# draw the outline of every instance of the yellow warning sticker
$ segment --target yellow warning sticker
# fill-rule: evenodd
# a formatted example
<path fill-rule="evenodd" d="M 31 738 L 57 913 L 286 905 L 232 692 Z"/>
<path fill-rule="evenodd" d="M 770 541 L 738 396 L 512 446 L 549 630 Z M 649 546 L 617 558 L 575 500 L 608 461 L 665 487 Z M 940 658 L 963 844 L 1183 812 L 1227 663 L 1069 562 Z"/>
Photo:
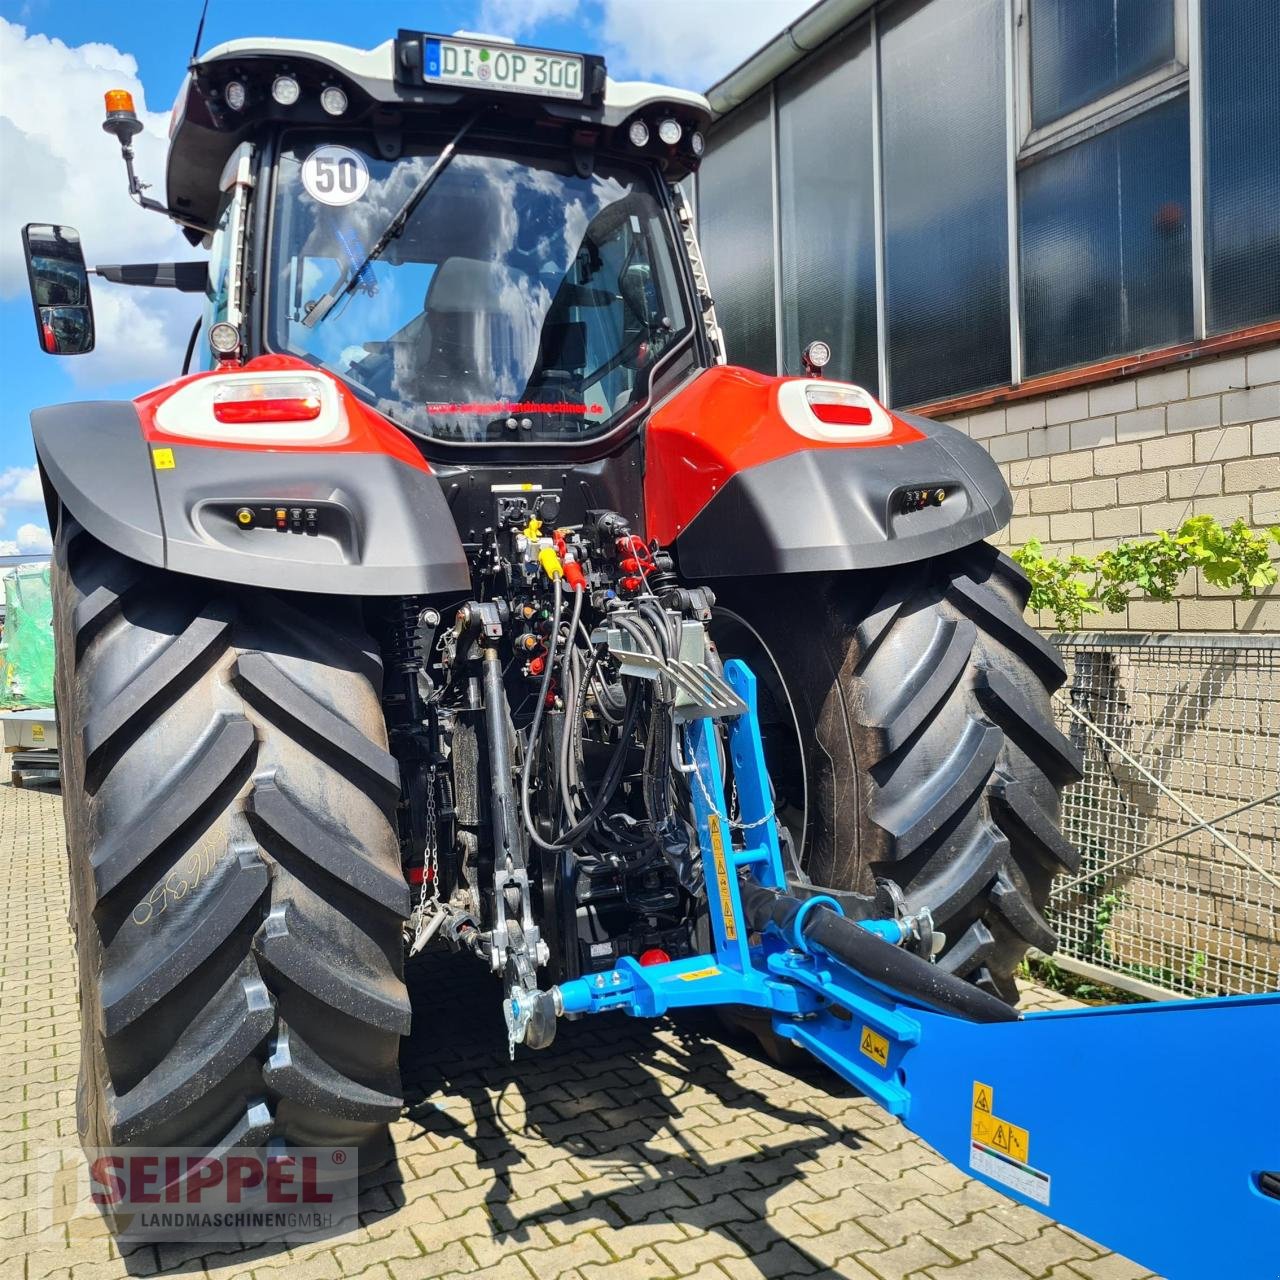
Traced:
<path fill-rule="evenodd" d="M 41 742 L 45 740 L 45 730 L 43 725 L 37 723 L 31 726 L 31 736 L 34 742 Z"/>
<path fill-rule="evenodd" d="M 1001 1118 L 994 1113 L 994 1096 L 992 1087 L 975 1081 L 973 1087 L 971 1118 L 971 1134 L 973 1141 L 1001 1152 L 1022 1163 L 1029 1159 L 1030 1131 Z"/>
<path fill-rule="evenodd" d="M 1029 1155 L 1029 1131 L 993 1117 L 990 1135 L 985 1144 L 1000 1150 L 1018 1161 L 1026 1161 Z"/>
<path fill-rule="evenodd" d="M 711 849 L 724 926 L 724 933 L 726 940 L 731 942 L 737 940 L 737 924 L 733 904 L 720 815 L 712 813 L 708 818 Z"/>
<path fill-rule="evenodd" d="M 717 976 L 722 972 L 716 967 L 710 967 L 702 969 L 688 972 L 677 975 L 681 981 L 690 982 Z"/>
<path fill-rule="evenodd" d="M 887 1067 L 890 1047 L 888 1039 L 864 1025 L 861 1030 L 860 1049 L 862 1053 L 883 1067 Z"/>
<path fill-rule="evenodd" d="M 156 470 L 174 469 L 175 465 L 173 450 L 166 447 L 152 449 L 153 465 Z"/>

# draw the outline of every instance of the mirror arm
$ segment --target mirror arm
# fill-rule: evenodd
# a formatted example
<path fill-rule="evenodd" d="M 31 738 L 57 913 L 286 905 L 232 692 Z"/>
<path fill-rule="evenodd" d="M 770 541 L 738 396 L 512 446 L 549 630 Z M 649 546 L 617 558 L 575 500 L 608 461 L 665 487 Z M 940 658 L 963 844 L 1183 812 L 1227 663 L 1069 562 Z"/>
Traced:
<path fill-rule="evenodd" d="M 127 286 L 175 289 L 187 293 L 202 293 L 206 290 L 208 278 L 208 265 L 205 260 L 177 262 L 118 264 L 101 264 L 91 268 L 92 273 L 110 282 Z"/>

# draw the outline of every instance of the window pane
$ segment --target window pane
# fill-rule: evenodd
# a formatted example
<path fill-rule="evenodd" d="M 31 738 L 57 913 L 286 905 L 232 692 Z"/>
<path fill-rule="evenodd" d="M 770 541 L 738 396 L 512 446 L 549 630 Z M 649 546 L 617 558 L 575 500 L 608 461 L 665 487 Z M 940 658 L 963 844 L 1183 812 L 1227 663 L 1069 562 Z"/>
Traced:
<path fill-rule="evenodd" d="M 800 353 L 808 341 L 822 337 L 833 351 L 828 376 L 853 380 L 875 392 L 878 383 L 875 284 L 874 198 L 872 163 L 871 54 L 866 26 L 832 43 L 778 83 L 778 97 L 783 280 L 784 360 L 790 372 L 800 372 Z"/>
<path fill-rule="evenodd" d="M 1007 248 L 1003 0 L 932 0 L 928 3 L 891 8 L 881 36 L 883 152 L 889 391 L 893 404 L 904 405 L 987 388 L 1010 379 Z"/>
<path fill-rule="evenodd" d="M 1032 375 L 1187 340 L 1192 337 L 1188 110 L 1185 95 L 1031 166 L 1019 175 L 1025 370 Z"/>
<path fill-rule="evenodd" d="M 771 116 L 767 91 L 735 110 L 713 131 L 698 178 L 700 241 L 720 325 L 724 330 L 729 361 L 765 372 L 776 372 L 771 172 Z"/>
<path fill-rule="evenodd" d="M 1037 128 L 1073 111 L 1150 72 L 1175 58 L 1174 0 L 1030 0 L 1032 125 Z"/>
<path fill-rule="evenodd" d="M 1211 331 L 1220 332 L 1280 318 L 1280 5 L 1273 0 L 1215 0 L 1203 7 L 1205 190 L 1208 324 Z"/>

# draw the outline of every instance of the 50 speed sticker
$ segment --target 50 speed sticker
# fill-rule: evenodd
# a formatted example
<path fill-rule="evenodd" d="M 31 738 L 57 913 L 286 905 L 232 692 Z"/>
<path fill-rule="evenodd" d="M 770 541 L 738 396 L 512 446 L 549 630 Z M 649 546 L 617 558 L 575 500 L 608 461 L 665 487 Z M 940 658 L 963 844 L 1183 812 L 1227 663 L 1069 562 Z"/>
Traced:
<path fill-rule="evenodd" d="M 334 145 L 327 145 L 316 148 L 303 162 L 301 175 L 305 191 L 317 202 L 330 206 L 339 207 L 353 203 L 364 195 L 369 185 L 370 175 L 364 157 L 350 148 Z"/>

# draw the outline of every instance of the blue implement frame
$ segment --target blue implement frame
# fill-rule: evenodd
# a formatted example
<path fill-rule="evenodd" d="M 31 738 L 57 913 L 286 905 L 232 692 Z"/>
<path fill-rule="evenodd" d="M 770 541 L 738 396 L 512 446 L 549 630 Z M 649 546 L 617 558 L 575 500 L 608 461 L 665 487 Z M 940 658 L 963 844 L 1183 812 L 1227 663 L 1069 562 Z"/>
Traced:
<path fill-rule="evenodd" d="M 771 927 L 753 940 L 745 923 L 739 877 L 786 892 L 786 881 L 756 712 L 756 680 L 744 663 L 727 661 L 724 677 L 747 706 L 726 734 L 741 815 L 732 826 L 725 806 L 720 729 L 709 717 L 682 727 L 714 943 L 714 953 L 644 967 L 626 956 L 611 971 L 562 983 L 557 998 L 564 1013 L 620 1012 L 653 1018 L 673 1009 L 737 1003 L 771 1011 L 775 1031 L 804 1048 L 881 1105 L 968 1174 L 1174 1280 L 1276 1280 L 1280 1275 L 1280 994 L 1034 1013 L 1006 1022 L 974 1022 L 903 996 L 845 963 L 803 934 L 803 916 L 818 903 L 840 913 L 832 898 L 809 899 L 784 932 Z M 903 939 L 898 921 L 859 922 L 891 947 Z"/>

